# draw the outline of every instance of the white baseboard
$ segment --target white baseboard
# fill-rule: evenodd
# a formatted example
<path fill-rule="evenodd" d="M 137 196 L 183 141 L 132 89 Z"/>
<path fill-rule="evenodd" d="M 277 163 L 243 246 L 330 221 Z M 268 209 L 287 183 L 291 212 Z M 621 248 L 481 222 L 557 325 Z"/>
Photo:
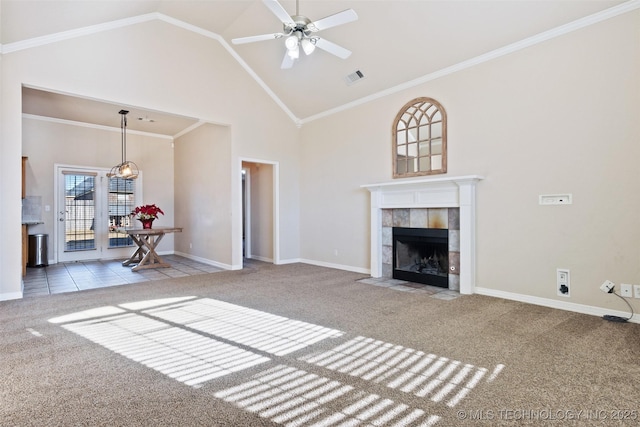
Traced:
<path fill-rule="evenodd" d="M 217 267 L 222 269 L 229 270 L 236 270 L 239 268 L 233 266 L 229 264 L 222 263 L 208 259 L 185 253 L 177 251 L 174 251 L 166 254 L 174 254 L 180 256 L 209 265 Z"/>
<path fill-rule="evenodd" d="M 601 317 L 605 315 L 612 315 L 627 318 L 630 313 L 616 310 L 604 309 L 604 308 L 544 298 L 521 294 L 479 287 L 475 287 L 475 293 L 477 294 L 522 302 L 546 307 L 575 312 Z M 634 323 L 640 323 L 640 314 L 636 314 L 628 321 Z"/>
<path fill-rule="evenodd" d="M 302 260 L 295 258 L 297 259 L 292 259 L 280 260 L 276 263 L 274 264 L 281 265 L 297 263 L 300 263 L 301 261 Z"/>
<path fill-rule="evenodd" d="M 0 301 L 5 301 L 18 299 L 22 299 L 23 297 L 23 293 L 21 292 L 9 292 L 7 293 L 0 293 Z"/>
<path fill-rule="evenodd" d="M 273 259 L 256 255 L 252 255 L 248 257 L 247 258 L 247 259 L 251 259 L 268 263 L 273 263 Z"/>
<path fill-rule="evenodd" d="M 295 262 L 299 262 L 319 266 L 331 268 L 365 274 L 369 274 L 371 273 L 370 269 L 356 267 L 339 264 L 325 262 L 306 259 L 300 259 Z"/>

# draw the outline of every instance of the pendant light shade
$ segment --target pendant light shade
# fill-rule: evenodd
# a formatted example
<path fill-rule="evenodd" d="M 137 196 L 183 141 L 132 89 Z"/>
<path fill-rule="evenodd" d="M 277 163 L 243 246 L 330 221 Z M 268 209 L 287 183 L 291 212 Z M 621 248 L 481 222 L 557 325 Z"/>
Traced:
<path fill-rule="evenodd" d="M 139 170 L 137 166 L 134 162 L 126 160 L 126 134 L 127 120 L 126 115 L 130 112 L 126 110 L 120 110 L 119 113 L 121 116 L 121 137 L 122 159 L 121 163 L 111 168 L 110 172 L 106 176 L 110 178 L 112 177 L 126 179 L 136 179 L 139 174 Z"/>

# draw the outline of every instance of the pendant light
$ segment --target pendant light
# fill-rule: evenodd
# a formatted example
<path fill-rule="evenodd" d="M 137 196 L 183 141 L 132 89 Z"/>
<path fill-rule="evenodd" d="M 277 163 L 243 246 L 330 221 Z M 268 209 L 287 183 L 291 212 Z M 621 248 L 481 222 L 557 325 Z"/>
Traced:
<path fill-rule="evenodd" d="M 130 112 L 126 110 L 120 110 L 119 113 L 121 116 L 121 129 L 122 133 L 121 137 L 122 159 L 121 163 L 113 167 L 107 175 L 110 179 L 112 177 L 126 179 L 136 179 L 139 174 L 139 170 L 137 166 L 134 162 L 126 160 L 126 134 L 127 120 L 126 115 Z"/>

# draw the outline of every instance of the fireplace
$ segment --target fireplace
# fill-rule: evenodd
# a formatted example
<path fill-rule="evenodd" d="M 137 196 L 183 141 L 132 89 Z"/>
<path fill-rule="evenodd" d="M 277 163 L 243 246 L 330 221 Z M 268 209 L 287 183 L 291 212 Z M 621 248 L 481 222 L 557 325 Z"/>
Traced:
<path fill-rule="evenodd" d="M 399 210 L 453 208 L 459 209 L 459 230 L 453 230 L 449 227 L 450 235 L 449 240 L 457 243 L 457 252 L 449 252 L 450 273 L 449 289 L 459 289 L 461 294 L 474 294 L 476 271 L 475 231 L 476 213 L 476 184 L 484 177 L 477 175 L 452 177 L 448 176 L 397 180 L 389 182 L 361 185 L 371 193 L 370 225 L 371 275 L 376 278 L 385 276 L 385 262 L 388 247 L 389 263 L 391 263 L 391 247 L 386 244 L 386 239 L 391 240 L 391 229 L 387 236 L 383 222 L 384 212 Z M 410 220 L 408 227 L 414 227 Z M 402 224 L 392 226 L 407 226 Z"/>
<path fill-rule="evenodd" d="M 393 278 L 445 288 L 449 288 L 449 250 L 448 237 L 449 233 L 447 229 L 419 228 L 393 227 L 392 231 L 393 249 Z"/>

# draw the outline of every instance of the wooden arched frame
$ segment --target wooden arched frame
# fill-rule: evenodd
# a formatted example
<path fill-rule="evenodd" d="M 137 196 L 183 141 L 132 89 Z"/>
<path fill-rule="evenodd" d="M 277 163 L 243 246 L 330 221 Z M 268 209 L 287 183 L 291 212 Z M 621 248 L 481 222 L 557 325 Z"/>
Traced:
<path fill-rule="evenodd" d="M 447 173 L 447 122 L 446 113 L 442 105 L 432 98 L 421 97 L 413 100 L 404 105 L 394 120 L 392 129 L 393 149 L 393 177 L 398 178 Z"/>

